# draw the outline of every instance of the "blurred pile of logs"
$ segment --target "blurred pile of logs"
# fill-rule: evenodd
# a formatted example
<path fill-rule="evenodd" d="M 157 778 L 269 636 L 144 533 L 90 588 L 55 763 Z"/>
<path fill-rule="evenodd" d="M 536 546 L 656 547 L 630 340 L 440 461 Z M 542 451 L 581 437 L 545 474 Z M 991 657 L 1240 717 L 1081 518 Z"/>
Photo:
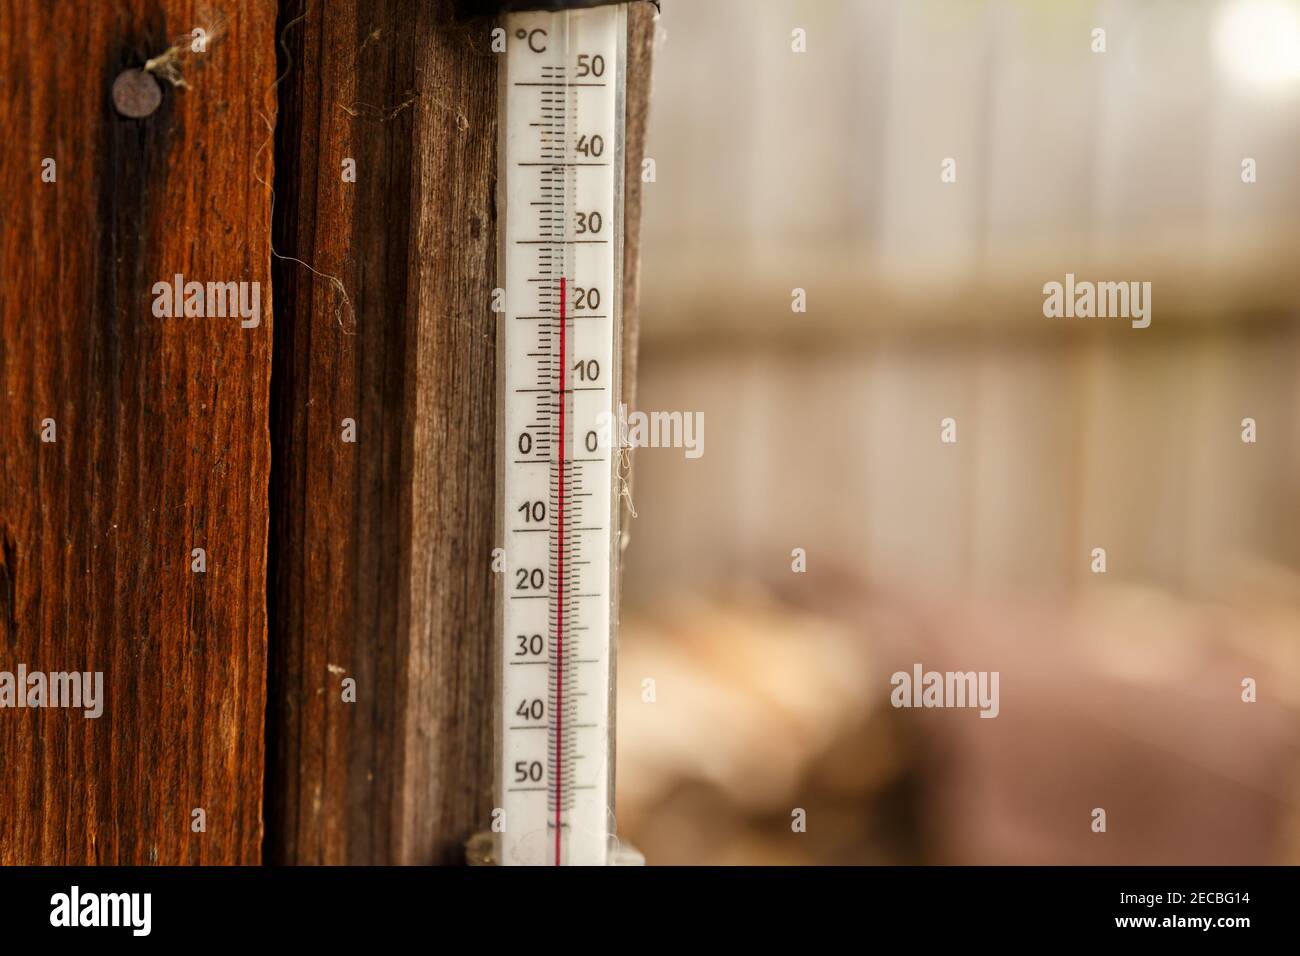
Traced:
<path fill-rule="evenodd" d="M 1189 602 L 1164 591 L 1130 587 L 1089 590 L 1058 602 L 920 598 L 874 592 L 854 578 L 800 582 L 799 595 L 772 590 L 625 613 L 620 646 L 618 813 L 619 831 L 654 863 L 1280 864 L 1300 862 L 1300 583 L 1287 573 L 1255 568 L 1215 602 Z M 1001 714 L 989 721 L 972 710 L 896 710 L 889 705 L 890 675 L 918 663 L 936 670 L 998 670 Z M 1242 701 L 1244 678 L 1256 680 L 1258 701 Z M 1092 831 L 1094 808 L 1106 809 L 1106 833 Z M 800 809 L 807 828 L 796 832 Z"/>

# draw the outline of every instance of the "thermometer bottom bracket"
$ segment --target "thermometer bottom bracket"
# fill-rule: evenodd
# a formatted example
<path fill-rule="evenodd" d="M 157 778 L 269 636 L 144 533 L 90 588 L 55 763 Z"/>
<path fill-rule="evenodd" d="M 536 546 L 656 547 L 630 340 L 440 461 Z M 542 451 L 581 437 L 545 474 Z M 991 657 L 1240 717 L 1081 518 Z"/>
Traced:
<path fill-rule="evenodd" d="M 495 855 L 495 840 L 492 832 L 485 831 L 474 834 L 466 842 L 465 847 L 466 863 L 471 866 L 492 866 L 499 865 Z M 608 866 L 645 866 L 644 854 L 628 844 L 614 841 L 610 849 Z"/>

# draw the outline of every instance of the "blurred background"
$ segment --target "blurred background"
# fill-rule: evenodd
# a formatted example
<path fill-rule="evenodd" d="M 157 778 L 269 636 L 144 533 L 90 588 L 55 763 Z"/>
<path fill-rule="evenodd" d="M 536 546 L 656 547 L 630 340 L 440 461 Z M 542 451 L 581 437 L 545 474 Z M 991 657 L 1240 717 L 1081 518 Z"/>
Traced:
<path fill-rule="evenodd" d="M 638 409 L 704 413 L 704 456 L 657 447 L 637 451 L 620 649 L 618 828 L 652 863 L 1300 863 L 1300 3 L 1286 1 L 666 0 L 660 20 L 648 151 L 657 172 L 645 195 Z M 925 669 L 1000 671 L 1000 715 L 890 707 L 891 673 Z M 1152 282 L 1152 323 L 1044 318 L 1042 286 L 1069 273 L 1083 280 Z M 941 419 L 955 419 L 957 443 L 940 442 Z M 1242 679 L 1257 680 L 1258 702 L 1242 702 Z M 1093 548 L 1106 548 L 1106 574 L 1092 573 Z M 1244 417 L 1257 421 L 1258 442 L 1241 441 Z M 806 290 L 807 312 L 791 312 L 792 289 Z M 1107 832 L 1092 832 L 1093 808 L 1106 809 Z M 791 52 L 794 29 L 806 30 L 807 53 Z M 794 548 L 806 550 L 807 572 L 792 572 Z M 952 158 L 958 179 L 941 182 L 941 163 Z M 1242 183 L 1245 158 L 1254 159 L 1257 182 Z M 806 811 L 806 832 L 792 832 L 794 811 Z"/>

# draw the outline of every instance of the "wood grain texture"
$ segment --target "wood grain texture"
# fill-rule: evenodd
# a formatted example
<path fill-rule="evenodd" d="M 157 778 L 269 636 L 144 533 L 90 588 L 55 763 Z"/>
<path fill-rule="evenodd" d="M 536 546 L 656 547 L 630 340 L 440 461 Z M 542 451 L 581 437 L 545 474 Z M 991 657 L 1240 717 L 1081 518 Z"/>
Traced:
<path fill-rule="evenodd" d="M 447 4 L 392 0 L 381 3 L 288 3 L 280 21 L 291 63 L 284 85 L 277 148 L 281 172 L 277 229 L 278 249 L 340 279 L 344 291 L 294 262 L 281 262 L 275 398 L 278 445 L 274 486 L 273 653 L 267 859 L 287 863 L 432 863 L 458 859 L 460 842 L 491 810 L 491 578 L 495 341 L 490 296 L 495 283 L 494 213 L 496 70 L 486 24 L 456 24 Z M 344 702 L 340 685 L 347 677 L 356 680 L 356 703 Z M 356 444 L 343 442 L 343 419 L 356 422 Z M 356 160 L 356 182 L 343 182 L 343 161 Z"/>
<path fill-rule="evenodd" d="M 643 184 L 642 165 L 645 155 L 645 141 L 652 87 L 652 57 L 657 18 L 656 6 L 648 2 L 630 4 L 628 22 L 625 139 L 625 165 L 623 273 L 623 326 L 621 384 L 622 401 L 631 409 L 635 408 L 640 320 L 639 298 L 640 284 L 640 230 Z M 631 540 L 631 506 L 628 497 L 622 501 L 620 548 L 625 551 Z M 630 496 L 632 482 L 630 465 L 635 453 L 629 450 L 629 466 L 626 479 Z"/>
<path fill-rule="evenodd" d="M 286 2 L 279 25 L 288 51 L 277 142 L 277 249 L 339 279 L 344 290 L 293 261 L 277 262 L 276 380 L 273 385 L 277 462 L 272 483 L 273 548 L 267 860 L 281 863 L 462 863 L 464 839 L 490 822 L 493 779 L 493 593 L 496 318 L 489 307 L 496 278 L 497 57 L 490 52 L 490 20 L 454 21 L 449 3 L 403 0 L 369 3 Z M 343 702 L 341 681 L 357 680 L 357 703 Z M 357 423 L 356 444 L 341 441 L 345 417 Z M 343 182 L 342 163 L 356 159 L 356 183 Z"/>
<path fill-rule="evenodd" d="M 121 68 L 140 66 L 204 20 L 187 0 L 134 0 L 77 7 L 7 0 L 0 4 L 0 122 L 6 141 L 0 162 L 0 670 L 103 671 L 106 703 L 99 720 L 71 710 L 0 709 L 0 864 L 256 863 L 260 858 L 265 666 L 266 489 L 270 462 L 267 423 L 271 346 L 268 228 L 272 150 L 263 148 L 275 111 L 261 96 L 273 83 L 273 5 L 224 3 L 225 34 L 181 65 L 188 89 L 166 88 L 161 109 L 144 121 L 120 118 L 110 104 L 110 86 Z M 235 318 L 156 318 L 151 286 L 178 273 L 193 281 L 261 282 L 262 323 L 246 330 Z M 191 573 L 191 548 L 207 549 L 207 573 Z M 56 182 L 41 182 L 42 159 L 56 160 Z M 54 418 L 57 442 L 41 442 L 41 422 Z M 206 811 L 206 832 L 191 831 L 193 808 Z"/>

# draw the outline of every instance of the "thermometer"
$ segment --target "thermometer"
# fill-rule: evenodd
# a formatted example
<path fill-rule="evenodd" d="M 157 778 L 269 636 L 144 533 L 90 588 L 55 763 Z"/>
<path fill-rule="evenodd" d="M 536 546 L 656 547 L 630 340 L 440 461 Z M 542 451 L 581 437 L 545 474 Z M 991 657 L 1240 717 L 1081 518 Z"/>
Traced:
<path fill-rule="evenodd" d="M 617 612 L 617 409 L 620 371 L 625 5 L 608 4 L 571 9 L 510 13 L 503 18 L 507 47 L 501 75 L 498 192 L 500 286 L 505 292 L 499 344 L 499 540 L 504 551 L 504 573 L 498 576 L 497 813 L 494 817 L 492 859 L 499 865 L 606 865 L 619 860 L 612 833 L 613 675 Z"/>

